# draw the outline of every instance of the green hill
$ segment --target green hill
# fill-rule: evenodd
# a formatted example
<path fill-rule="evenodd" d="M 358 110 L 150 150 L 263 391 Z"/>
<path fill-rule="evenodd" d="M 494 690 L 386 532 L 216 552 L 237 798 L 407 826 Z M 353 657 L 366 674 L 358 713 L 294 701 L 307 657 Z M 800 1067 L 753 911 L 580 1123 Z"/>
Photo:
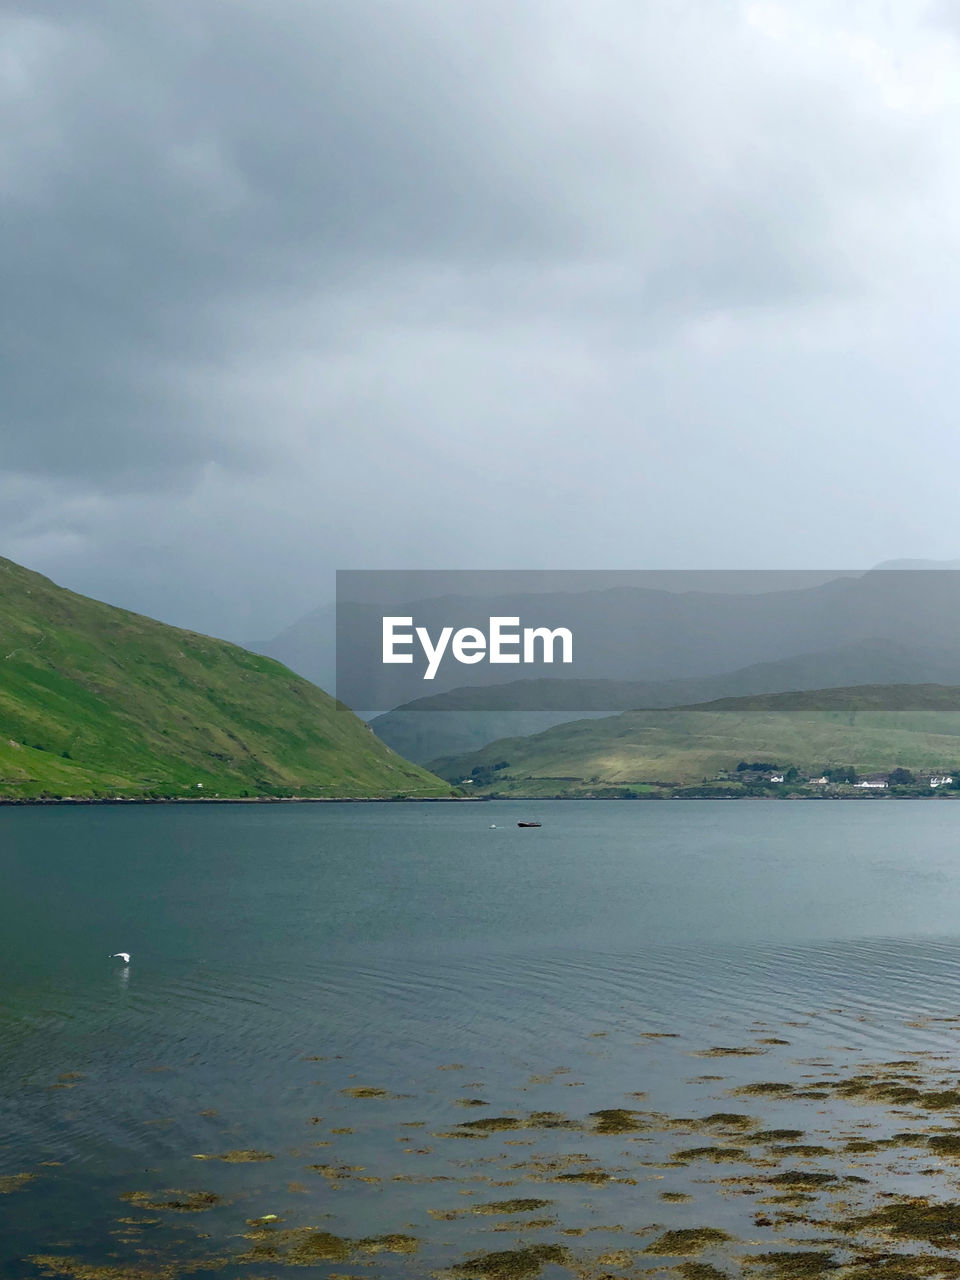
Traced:
<path fill-rule="evenodd" d="M 687 706 L 727 698 L 794 690 L 820 691 L 838 686 L 943 684 L 952 686 L 960 677 L 960 650 L 955 646 L 936 649 L 873 638 L 817 652 L 797 655 L 716 674 L 661 681 L 632 681 L 561 679 L 518 680 L 499 685 L 460 688 L 417 699 L 370 721 L 378 736 L 406 758 L 428 765 L 438 758 L 473 752 L 500 738 L 527 736 L 576 718 L 613 714 L 630 710 Z"/>
<path fill-rule="evenodd" d="M 0 797 L 24 799 L 47 797 L 244 797 L 267 796 L 356 797 L 449 795 L 450 787 L 382 744 L 367 726 L 327 695 L 277 662 L 225 642 L 180 629 L 77 595 L 6 559 L 0 558 Z"/>
<path fill-rule="evenodd" d="M 886 772 L 898 767 L 919 771 L 960 773 L 960 688 L 930 685 L 856 687 L 725 699 L 695 706 L 628 712 L 618 716 L 570 722 L 529 737 L 500 740 L 475 753 L 438 760 L 431 766 L 444 777 L 459 782 L 472 776 L 476 792 L 532 796 L 637 793 L 715 783 L 736 792 L 738 781 L 717 776 L 735 772 L 739 761 L 764 761 L 810 774 L 831 766 L 853 766 L 858 773 Z"/>

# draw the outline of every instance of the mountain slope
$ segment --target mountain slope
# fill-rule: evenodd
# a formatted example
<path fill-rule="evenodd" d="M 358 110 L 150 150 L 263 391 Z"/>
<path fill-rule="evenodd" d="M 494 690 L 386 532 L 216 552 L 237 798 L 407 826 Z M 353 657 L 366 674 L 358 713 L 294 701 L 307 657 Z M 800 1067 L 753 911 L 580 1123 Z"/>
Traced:
<path fill-rule="evenodd" d="M 10 561 L 0 558 L 0 796 L 246 796 L 269 795 L 341 796 L 444 795 L 450 790 L 431 774 L 394 754 L 357 718 L 317 688 L 274 661 L 225 642 L 183 630 L 77 595 Z"/>
<path fill-rule="evenodd" d="M 956 773 L 960 767 L 960 687 L 914 686 L 870 686 L 729 699 L 694 706 L 624 713 L 618 716 L 567 723 L 531 737 L 500 740 L 478 752 L 437 762 L 434 767 L 444 776 L 459 781 L 474 775 L 476 791 L 521 795 L 583 795 L 615 788 L 694 785 L 736 768 L 738 762 L 759 760 L 816 772 L 830 765 L 852 765 L 858 772 L 889 771 L 896 767 Z"/>

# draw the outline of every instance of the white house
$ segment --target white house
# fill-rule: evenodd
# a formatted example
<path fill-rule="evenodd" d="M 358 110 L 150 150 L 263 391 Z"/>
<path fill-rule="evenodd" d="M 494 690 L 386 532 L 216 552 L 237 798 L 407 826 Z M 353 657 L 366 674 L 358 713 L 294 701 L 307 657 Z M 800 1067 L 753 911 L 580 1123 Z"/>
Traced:
<path fill-rule="evenodd" d="M 859 789 L 884 789 L 889 785 L 885 779 L 865 779 L 855 784 Z"/>
<path fill-rule="evenodd" d="M 825 775 L 818 777 L 809 779 L 809 784 L 820 786 L 827 785 L 829 780 Z"/>
<path fill-rule="evenodd" d="M 951 784 L 954 778 L 950 775 L 935 775 L 930 777 L 929 784 L 931 788 L 936 788 L 942 786 Z"/>
<path fill-rule="evenodd" d="M 784 783 L 784 774 L 775 773 L 770 775 L 769 780 L 772 783 Z"/>

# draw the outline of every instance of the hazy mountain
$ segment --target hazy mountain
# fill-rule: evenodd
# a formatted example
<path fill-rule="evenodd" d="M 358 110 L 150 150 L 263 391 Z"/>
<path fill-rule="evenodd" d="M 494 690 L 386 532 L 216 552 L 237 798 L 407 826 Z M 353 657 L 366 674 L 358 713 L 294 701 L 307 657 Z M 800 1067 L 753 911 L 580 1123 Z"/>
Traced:
<path fill-rule="evenodd" d="M 336 607 L 332 603 L 318 607 L 283 630 L 269 640 L 248 642 L 247 648 L 274 658 L 308 680 L 324 689 L 334 689 L 336 682 Z"/>
<path fill-rule="evenodd" d="M 441 626 L 498 614 L 519 615 L 530 625 L 567 625 L 576 637 L 574 665 L 550 671 L 557 679 L 654 683 L 702 678 L 880 641 L 935 653 L 953 651 L 960 635 L 960 572 L 919 562 L 902 562 L 927 573 L 885 567 L 815 583 L 756 593 L 702 590 L 702 574 L 694 591 L 625 587 L 575 593 L 476 597 L 454 596 L 389 604 L 392 611 L 412 617 L 435 633 Z M 504 668 L 484 663 L 468 668 L 452 662 L 444 665 L 430 686 L 410 667 L 383 667 L 380 660 L 380 605 L 360 602 L 341 606 L 340 629 L 350 638 L 349 651 L 341 655 L 343 681 L 336 693 L 362 710 L 400 706 L 422 695 L 450 691 L 460 686 L 503 684 Z M 316 611 L 259 648 L 309 677 L 330 681 L 335 645 L 333 608 L 329 606 Z M 578 711 L 604 710 L 606 695 L 594 689 L 602 705 L 584 704 Z M 527 704 L 514 710 L 552 710 L 549 706 Z"/>

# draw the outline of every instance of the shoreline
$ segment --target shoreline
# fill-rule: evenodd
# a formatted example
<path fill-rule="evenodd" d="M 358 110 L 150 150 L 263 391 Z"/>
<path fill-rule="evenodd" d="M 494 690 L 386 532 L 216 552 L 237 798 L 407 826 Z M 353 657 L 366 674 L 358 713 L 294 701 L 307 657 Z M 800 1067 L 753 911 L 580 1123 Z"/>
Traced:
<path fill-rule="evenodd" d="M 82 806 L 155 805 L 218 805 L 241 804 L 265 805 L 288 804 L 352 804 L 365 803 L 388 804 L 423 803 L 481 803 L 489 797 L 469 796 L 388 797 L 301 797 L 293 796 L 271 797 L 123 797 L 63 797 L 31 798 L 0 797 L 0 807 Z"/>
<path fill-rule="evenodd" d="M 763 801 L 778 803 L 794 801 L 845 801 L 850 802 L 951 800 L 951 792 L 935 792 L 909 795 L 885 794 L 735 795 L 643 795 L 629 796 L 559 795 L 534 797 L 485 795 L 402 797 L 307 797 L 292 796 L 272 797 L 57 797 L 35 798 L 0 797 L 0 807 L 55 807 L 193 805 L 365 804 L 473 804 L 499 801 L 530 805 L 559 802 L 584 801 L 599 803 L 627 803 L 676 800 L 754 802 Z M 960 792 L 954 792 L 953 798 L 960 797 Z"/>

